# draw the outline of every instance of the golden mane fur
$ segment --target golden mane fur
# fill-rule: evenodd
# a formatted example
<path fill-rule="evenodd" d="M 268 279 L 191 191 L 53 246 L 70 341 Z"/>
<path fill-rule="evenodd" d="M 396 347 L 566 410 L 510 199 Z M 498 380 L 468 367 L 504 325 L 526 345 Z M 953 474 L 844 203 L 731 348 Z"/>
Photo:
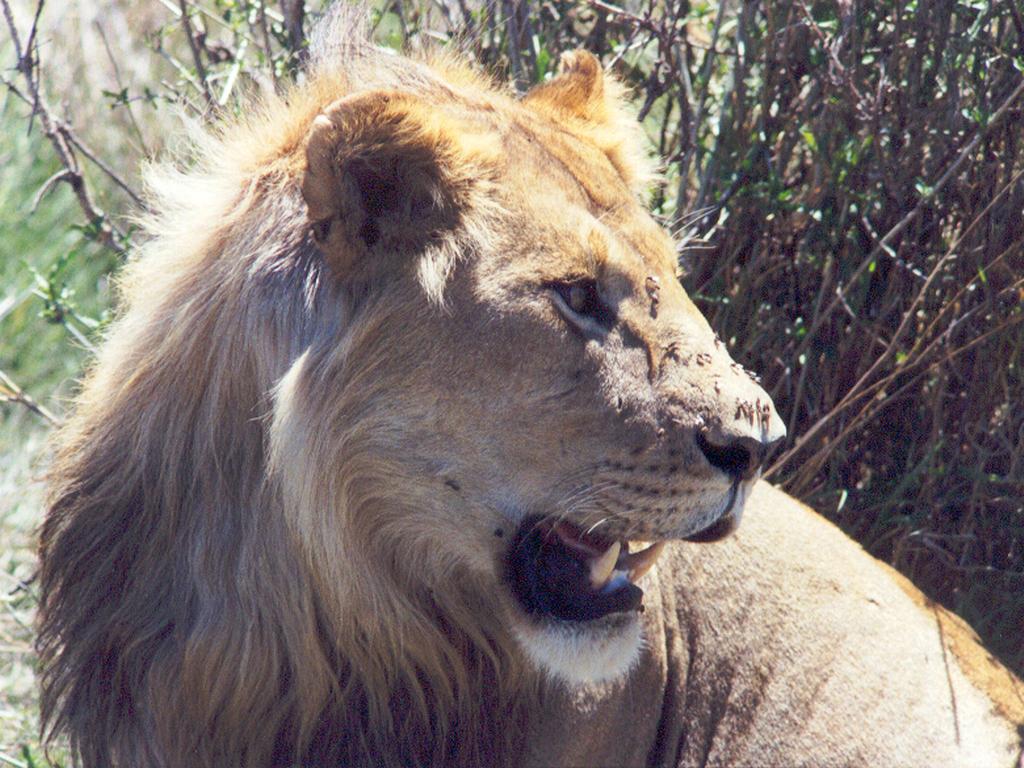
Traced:
<path fill-rule="evenodd" d="M 948 708 L 934 718 L 948 678 L 960 693 L 954 753 L 976 707 L 979 744 L 1008 730 L 985 719 L 989 700 L 938 666 L 931 614 L 915 614 L 916 637 L 904 639 L 876 606 L 886 604 L 897 618 L 919 610 L 862 552 L 782 494 L 754 481 L 756 466 L 726 468 L 704 438 L 745 440 L 753 453 L 783 434 L 769 397 L 729 357 L 675 279 L 675 247 L 637 200 L 649 176 L 635 125 L 621 105 L 621 89 L 587 53 L 566 55 L 562 75 L 518 99 L 451 57 L 416 60 L 374 52 L 339 14 L 321 30 L 305 85 L 246 109 L 247 118 L 192 137 L 190 169 L 158 166 L 148 172 L 147 239 L 120 279 L 122 309 L 82 386 L 73 415 L 57 435 L 41 542 L 39 649 L 44 729 L 66 737 L 85 768 L 231 768 L 273 766 L 499 766 L 507 764 L 708 764 L 719 731 L 727 749 L 773 754 L 781 731 L 799 736 L 781 764 L 813 745 L 821 756 L 883 755 L 892 739 L 859 746 L 871 727 L 847 735 L 820 703 L 851 691 L 869 702 L 888 696 L 886 671 L 858 667 L 858 653 L 840 653 L 847 615 L 855 617 L 865 659 L 888 642 L 908 650 L 896 710 L 916 713 L 922 740 L 947 731 Z M 501 565 L 511 532 L 531 514 L 558 514 L 622 540 L 666 541 L 689 537 L 723 522 L 750 492 L 753 524 L 722 545 L 673 545 L 650 577 L 642 647 L 638 618 L 620 635 L 562 634 L 529 623 L 503 585 Z M 616 304 L 616 324 L 600 344 L 581 342 L 590 321 L 573 314 L 551 286 L 598 275 Z M 999 682 L 1006 721 L 1022 719 L 1012 677 L 992 661 L 984 673 Z M 597 683 L 576 696 L 547 678 L 530 659 L 569 669 L 562 677 Z M 805 679 L 838 658 L 847 665 L 807 700 Z M 750 672 L 759 687 L 743 701 L 736 669 Z M 791 545 L 812 576 L 791 571 Z M 748 714 L 762 701 L 768 714 L 753 728 Z M 760 677 L 779 658 L 779 666 L 777 687 Z M 594 690 L 612 691 L 598 719 Z M 738 717 L 737 739 L 717 725 Z M 925 746 L 907 744 L 904 755 L 928 755 Z M 911 652 L 928 645 L 928 667 Z M 844 556 L 858 578 L 842 578 Z M 769 640 L 747 636 L 769 626 Z"/>
<path fill-rule="evenodd" d="M 452 764 L 449 751 L 458 743 L 460 764 L 491 765 L 512 733 L 522 695 L 519 666 L 474 593 L 435 592 L 423 603 L 411 599 L 424 588 L 379 576 L 396 554 L 380 550 L 379 531 L 358 531 L 359 519 L 302 521 L 331 529 L 347 524 L 348 558 L 367 558 L 362 609 L 382 620 L 356 624 L 337 614 L 324 586 L 336 566 L 300 545 L 285 513 L 280 480 L 268 475 L 268 431 L 274 386 L 319 333 L 345 324 L 344 298 L 331 283 L 309 233 L 308 214 L 299 189 L 303 146 L 310 122 L 326 104 L 352 89 L 351 83 L 427 95 L 448 81 L 493 91 L 493 87 L 451 58 L 424 63 L 383 56 L 352 42 L 342 58 L 320 59 L 306 85 L 277 100 L 254 105 L 248 119 L 193 137 L 194 168 L 155 167 L 148 172 L 150 215 L 142 221 L 149 238 L 119 281 L 124 310 L 82 386 L 73 416 L 57 436 L 48 515 L 41 536 L 43 601 L 39 645 L 43 666 L 43 718 L 52 732 L 65 731 L 86 766 L 218 766 L 308 763 L 351 766 L 374 754 L 381 765 Z M 317 498 L 342 494 L 365 518 L 376 502 L 361 483 L 395 482 L 385 463 L 347 459 L 342 479 L 314 472 L 292 479 L 315 487 L 294 490 Z M 338 441 L 357 443 L 366 422 L 350 424 Z M 443 263 L 461 242 L 438 246 L 436 262 Z M 280 456 L 281 475 L 297 473 L 288 456 Z M 353 40 L 341 23 L 330 30 Z"/>

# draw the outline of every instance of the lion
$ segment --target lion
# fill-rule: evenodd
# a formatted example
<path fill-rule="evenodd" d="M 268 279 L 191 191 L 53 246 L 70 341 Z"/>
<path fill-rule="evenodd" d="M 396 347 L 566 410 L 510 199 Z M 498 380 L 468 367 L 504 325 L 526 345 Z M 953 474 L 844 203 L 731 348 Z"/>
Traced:
<path fill-rule="evenodd" d="M 193 170 L 157 168 L 149 174 L 148 240 L 121 279 L 122 306 L 56 443 L 41 543 L 39 650 L 44 730 L 66 738 L 80 765 L 143 768 L 274 766 L 1015 766 L 1024 714 L 1021 683 L 984 651 L 969 629 L 804 506 L 758 478 L 767 450 L 786 433 L 770 398 L 719 342 L 678 281 L 676 244 L 643 207 L 650 170 L 620 85 L 585 51 L 565 55 L 559 75 L 518 98 L 451 56 L 416 59 L 378 53 L 334 24 L 322 36 L 303 84 L 198 140 Z"/>

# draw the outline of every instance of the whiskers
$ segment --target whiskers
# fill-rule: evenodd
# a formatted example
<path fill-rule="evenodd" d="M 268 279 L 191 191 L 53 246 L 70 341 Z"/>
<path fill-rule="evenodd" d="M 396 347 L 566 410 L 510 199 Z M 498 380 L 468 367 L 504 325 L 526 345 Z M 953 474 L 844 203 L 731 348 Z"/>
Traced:
<path fill-rule="evenodd" d="M 586 483 L 574 486 L 558 504 L 557 522 L 568 519 L 588 533 L 594 533 L 614 516 L 607 504 L 608 499 L 604 492 L 617 488 L 617 482 L 610 480 L 603 480 L 593 483 Z"/>

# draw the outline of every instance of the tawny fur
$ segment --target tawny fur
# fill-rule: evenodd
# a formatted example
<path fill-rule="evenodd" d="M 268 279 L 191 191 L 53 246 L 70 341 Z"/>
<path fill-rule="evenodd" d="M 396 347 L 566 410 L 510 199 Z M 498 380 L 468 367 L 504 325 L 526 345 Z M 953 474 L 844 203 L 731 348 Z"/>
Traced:
<path fill-rule="evenodd" d="M 778 619 L 778 639 L 792 616 L 813 627 L 816 586 L 801 601 L 785 582 L 783 544 L 730 543 L 719 562 L 681 547 L 651 584 L 644 646 L 628 640 L 627 681 L 579 689 L 577 700 L 530 663 L 516 627 L 528 626 L 500 580 L 505 538 L 527 513 L 560 514 L 619 538 L 670 539 L 694 533 L 720 514 L 728 486 L 693 445 L 694 433 L 779 437 L 781 425 L 768 398 L 728 357 L 675 280 L 674 246 L 637 201 L 650 172 L 616 85 L 586 53 L 567 56 L 561 77 L 518 100 L 452 59 L 417 61 L 374 53 L 337 24 L 324 33 L 305 86 L 247 110 L 248 119 L 195 138 L 192 170 L 151 169 L 146 243 L 121 278 L 122 309 L 83 385 L 72 416 L 56 437 L 48 513 L 41 534 L 40 651 L 43 719 L 49 733 L 66 734 L 83 765 L 151 768 L 307 765 L 440 765 L 698 763 L 713 754 L 715 713 L 729 718 L 731 681 L 716 666 L 703 678 L 701 665 L 720 651 L 744 657 L 746 599 Z M 552 280 L 597 276 L 620 322 L 601 348 L 585 345 L 557 313 L 543 287 Z M 749 545 L 778 575 L 744 581 L 759 565 L 738 567 L 730 599 L 716 593 L 717 573 Z M 808 527 L 793 501 L 767 488 L 755 494 L 763 541 L 766 508 L 787 524 Z M 993 664 L 1002 712 L 989 733 L 1021 719 L 1012 676 Z M 669 636 L 702 625 L 735 630 L 707 650 Z M 813 744 L 812 732 L 779 715 L 752 742 L 768 756 L 775 724 L 788 722 L 796 745 Z M 886 754 L 827 740 L 823 760 Z M 621 714 L 639 703 L 665 706 L 637 727 Z M 681 722 L 712 733 L 699 743 L 678 734 Z M 859 574 L 879 568 L 861 553 L 849 562 Z M 822 534 L 840 553 L 856 549 L 834 532 Z M 971 658 L 975 642 L 962 632 L 958 657 Z"/>

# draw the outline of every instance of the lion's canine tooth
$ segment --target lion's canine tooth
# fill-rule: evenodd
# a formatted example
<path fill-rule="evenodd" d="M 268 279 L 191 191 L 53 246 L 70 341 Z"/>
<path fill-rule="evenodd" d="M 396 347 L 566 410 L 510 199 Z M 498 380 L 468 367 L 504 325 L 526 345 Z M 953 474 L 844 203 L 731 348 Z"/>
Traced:
<path fill-rule="evenodd" d="M 628 555 L 624 564 L 629 570 L 629 579 L 634 583 L 644 576 L 653 566 L 657 560 L 665 546 L 665 542 L 658 542 L 639 552 Z"/>
<path fill-rule="evenodd" d="M 606 584 L 611 576 L 617 562 L 621 548 L 621 543 L 615 540 L 602 555 L 592 561 L 589 565 L 591 586 L 595 589 L 600 589 Z"/>

